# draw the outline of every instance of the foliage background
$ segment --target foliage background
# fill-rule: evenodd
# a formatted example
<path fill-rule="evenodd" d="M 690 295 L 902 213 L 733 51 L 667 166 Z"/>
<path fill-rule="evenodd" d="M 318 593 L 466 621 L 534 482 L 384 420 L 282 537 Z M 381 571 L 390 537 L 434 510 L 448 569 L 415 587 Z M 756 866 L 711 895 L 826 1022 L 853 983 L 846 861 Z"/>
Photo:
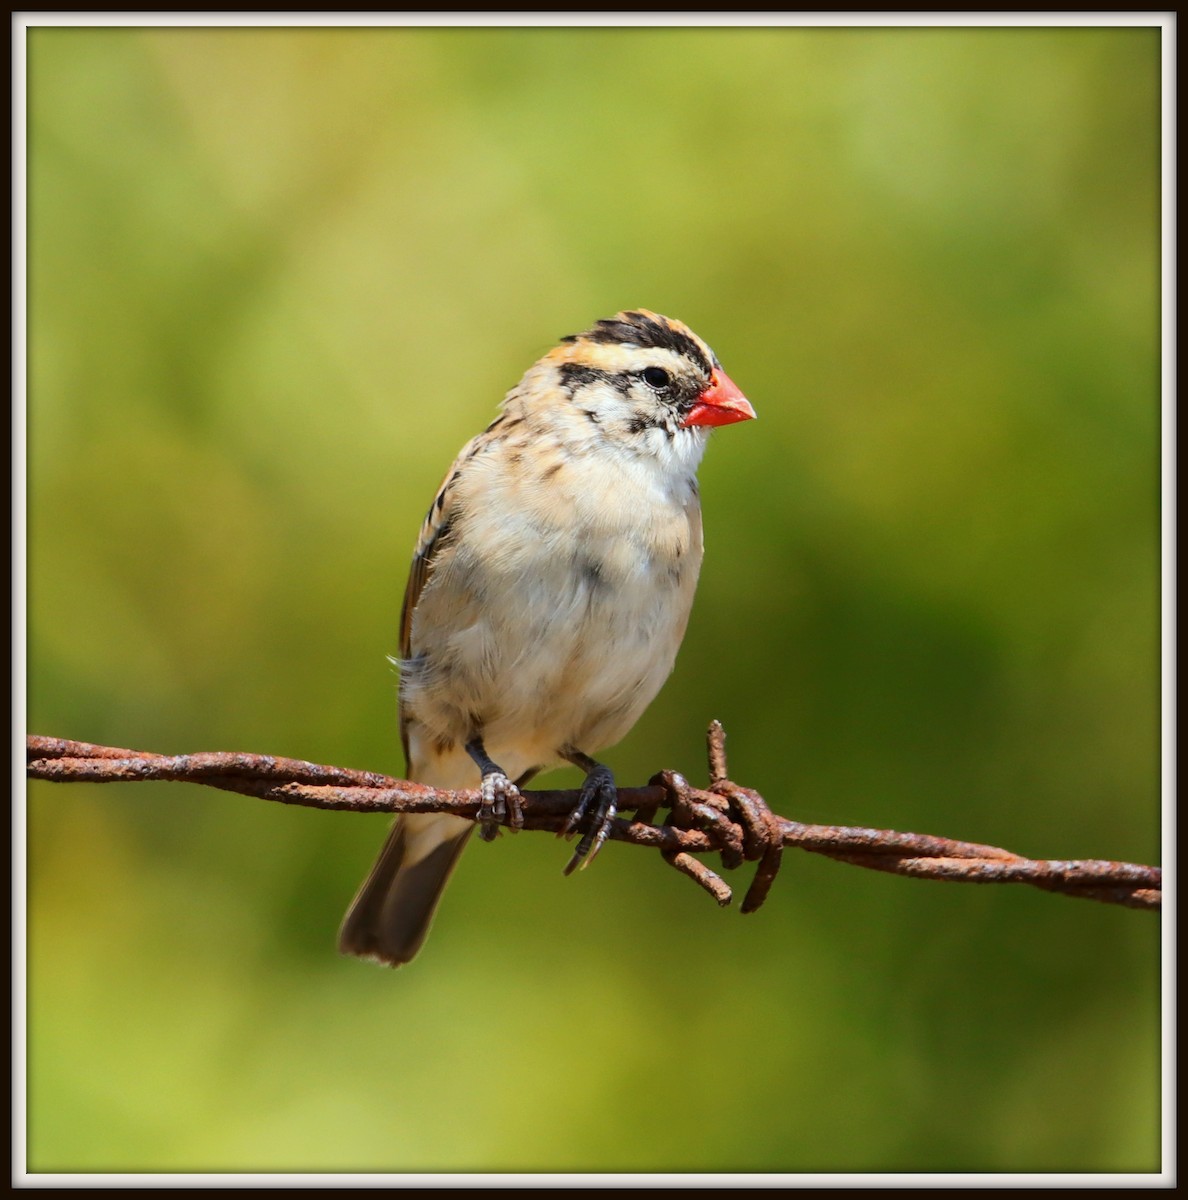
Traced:
<path fill-rule="evenodd" d="M 554 338 L 629 305 L 680 315 L 709 340 L 762 418 L 717 436 L 702 470 L 708 552 L 694 618 L 673 679 L 633 734 L 607 757 L 626 782 L 674 765 L 701 779 L 703 727 L 717 715 L 731 733 L 732 771 L 789 816 L 983 839 L 1038 856 L 1158 860 L 1159 36 L 1157 29 L 280 30 L 41 28 L 29 32 L 28 710 L 31 731 L 161 751 L 244 749 L 401 773 L 390 666 L 408 553 L 443 466 Z M 383 836 L 386 820 L 297 811 L 182 787 L 32 787 L 28 804 L 29 1169 L 41 1171 L 1151 1171 L 1159 1166 L 1159 932 L 1153 916 L 1033 892 L 915 883 L 795 856 L 762 913 L 742 920 L 639 852 L 609 848 L 594 870 L 565 881 L 561 848 L 540 836 L 473 846 L 416 967 L 392 975 L 334 954 L 335 925 Z"/>

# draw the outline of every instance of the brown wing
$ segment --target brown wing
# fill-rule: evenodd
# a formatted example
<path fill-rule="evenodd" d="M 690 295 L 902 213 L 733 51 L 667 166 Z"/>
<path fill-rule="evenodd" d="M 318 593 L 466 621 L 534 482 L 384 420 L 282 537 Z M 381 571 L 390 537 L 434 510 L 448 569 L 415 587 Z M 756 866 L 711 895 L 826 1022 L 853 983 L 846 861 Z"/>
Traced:
<path fill-rule="evenodd" d="M 406 586 L 401 613 L 399 651 L 401 660 L 412 659 L 411 630 L 413 615 L 425 584 L 431 576 L 435 557 L 448 540 L 452 523 L 456 513 L 453 485 L 456 481 L 462 464 L 470 456 L 474 438 L 461 452 L 444 477 L 421 527 Z M 409 760 L 407 729 L 407 715 L 402 701 L 399 710 L 400 734 L 407 764 Z"/>

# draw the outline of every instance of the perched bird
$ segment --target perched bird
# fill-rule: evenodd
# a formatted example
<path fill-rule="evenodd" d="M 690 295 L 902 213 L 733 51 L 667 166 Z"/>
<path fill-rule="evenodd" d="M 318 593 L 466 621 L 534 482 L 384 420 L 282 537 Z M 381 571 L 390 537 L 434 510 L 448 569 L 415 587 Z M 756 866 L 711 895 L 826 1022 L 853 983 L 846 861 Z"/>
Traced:
<path fill-rule="evenodd" d="M 711 428 L 755 417 L 754 410 L 706 344 L 683 323 L 645 310 L 624 311 L 564 340 L 533 366 L 503 401 L 500 416 L 462 449 L 439 489 L 420 530 L 403 604 L 400 637 L 399 725 L 410 778 L 444 790 L 482 786 L 481 836 L 492 839 L 499 824 L 522 825 L 519 788 L 539 770 L 567 761 L 587 772 L 580 798 L 564 832 L 584 831 L 564 873 L 592 860 L 612 827 L 616 795 L 612 772 L 589 755 L 618 741 L 630 730 L 671 672 L 689 615 L 704 548 L 696 473 Z M 428 814 L 400 816 L 339 929 L 339 950 L 396 967 L 413 959 L 426 937 L 439 897 L 475 823 L 457 816 Z"/>

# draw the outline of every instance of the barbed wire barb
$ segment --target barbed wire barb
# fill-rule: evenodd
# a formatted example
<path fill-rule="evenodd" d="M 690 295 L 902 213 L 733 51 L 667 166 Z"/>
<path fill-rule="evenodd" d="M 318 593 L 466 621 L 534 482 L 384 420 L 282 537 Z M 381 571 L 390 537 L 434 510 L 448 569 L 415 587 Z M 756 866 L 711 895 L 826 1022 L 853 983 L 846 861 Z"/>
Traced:
<path fill-rule="evenodd" d="M 677 772 L 661 771 L 646 786 L 618 788 L 618 811 L 635 813 L 634 819 L 616 817 L 610 839 L 659 851 L 663 861 L 698 884 L 722 906 L 730 904 L 733 893 L 722 877 L 693 855 L 716 853 L 725 872 L 754 861 L 758 867 L 740 908 L 745 914 L 759 909 L 769 892 L 787 849 L 804 850 L 848 864 L 914 878 L 973 883 L 1023 883 L 1051 892 L 1134 908 L 1157 910 L 1161 907 L 1161 870 L 1155 867 L 1102 860 L 1034 860 L 1000 848 L 925 834 L 801 823 L 773 813 L 760 794 L 728 779 L 724 729 L 714 720 L 707 734 L 710 786 L 698 790 Z M 27 736 L 27 777 L 53 782 L 187 782 L 287 804 L 351 812 L 447 813 L 477 820 L 481 804 L 479 789 L 442 790 L 380 774 L 265 755 L 211 752 L 172 756 L 34 735 Z M 558 833 L 580 797 L 577 790 L 523 792 L 524 829 Z M 670 812 L 664 824 L 653 823 L 661 808 Z"/>

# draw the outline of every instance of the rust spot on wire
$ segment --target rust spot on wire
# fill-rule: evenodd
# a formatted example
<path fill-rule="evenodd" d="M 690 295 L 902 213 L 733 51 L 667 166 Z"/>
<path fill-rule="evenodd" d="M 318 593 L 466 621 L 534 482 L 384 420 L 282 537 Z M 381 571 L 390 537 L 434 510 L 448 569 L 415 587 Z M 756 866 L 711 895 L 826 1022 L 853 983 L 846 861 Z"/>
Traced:
<path fill-rule="evenodd" d="M 693 880 L 713 897 L 720 906 L 724 907 L 730 904 L 732 897 L 732 890 L 721 878 L 697 859 L 684 852 L 665 852 L 663 856 L 666 862 Z"/>

